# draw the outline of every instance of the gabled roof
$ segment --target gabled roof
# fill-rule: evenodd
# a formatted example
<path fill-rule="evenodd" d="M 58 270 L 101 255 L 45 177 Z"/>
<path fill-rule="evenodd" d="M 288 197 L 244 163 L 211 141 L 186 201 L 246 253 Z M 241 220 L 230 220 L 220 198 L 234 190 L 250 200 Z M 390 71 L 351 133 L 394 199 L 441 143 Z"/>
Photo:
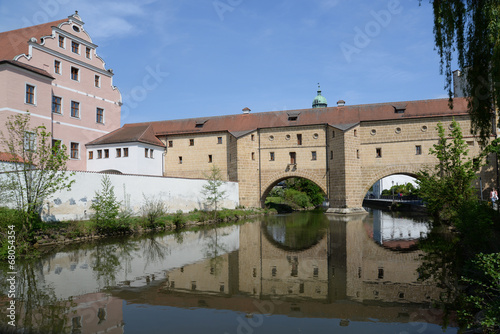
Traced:
<path fill-rule="evenodd" d="M 457 115 L 467 115 L 467 101 L 463 98 L 454 98 L 454 109 L 449 109 L 448 99 L 442 99 L 385 103 L 347 106 L 304 109 L 256 113 L 246 113 L 233 115 L 160 121 L 152 122 L 129 124 L 124 125 L 124 128 L 133 126 L 146 125 L 151 125 L 156 136 L 195 133 L 220 132 L 227 131 L 239 136 L 256 129 L 277 127 L 328 124 L 340 129 L 347 129 L 357 123 L 369 121 L 391 120 L 428 117 Z M 290 114 L 297 115 L 297 119 L 292 121 L 288 120 Z M 203 121 L 203 128 L 195 126 Z M 401 113 L 395 110 L 403 109 Z"/>
<path fill-rule="evenodd" d="M 137 125 L 131 125 L 124 127 L 120 128 L 97 139 L 86 144 L 86 146 L 97 145 L 102 145 L 120 143 L 136 142 L 140 142 L 163 147 L 165 146 L 155 135 L 153 131 L 152 126 L 148 124 L 141 124 Z"/>
<path fill-rule="evenodd" d="M 0 60 L 0 65 L 5 64 L 9 64 L 17 67 L 22 68 L 35 73 L 42 75 L 51 79 L 56 79 L 46 71 L 37 67 L 22 63 L 18 61 L 10 60 Z"/>
<path fill-rule="evenodd" d="M 42 24 L 24 28 L 9 31 L 0 33 L 0 60 L 6 59 L 11 60 L 15 59 L 16 56 L 23 54 L 28 54 L 29 50 L 28 42 L 33 36 L 40 42 L 41 38 L 47 36 L 52 35 L 52 26 L 58 26 L 62 23 L 68 21 L 68 18 L 59 20 Z"/>

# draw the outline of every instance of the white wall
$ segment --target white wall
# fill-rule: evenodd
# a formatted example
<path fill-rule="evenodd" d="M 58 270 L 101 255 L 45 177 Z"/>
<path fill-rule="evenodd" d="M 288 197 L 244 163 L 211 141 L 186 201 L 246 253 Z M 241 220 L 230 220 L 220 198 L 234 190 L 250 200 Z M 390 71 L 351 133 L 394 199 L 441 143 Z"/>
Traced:
<path fill-rule="evenodd" d="M 97 145 L 87 146 L 87 152 L 93 151 L 93 159 L 88 160 L 88 152 L 87 155 L 87 170 L 98 172 L 112 169 L 113 170 L 117 170 L 125 174 L 153 175 L 162 176 L 163 170 L 163 155 L 164 149 L 161 147 L 137 142 L 132 143 L 125 143 L 102 145 Z M 153 149 L 153 158 L 145 157 L 145 147 L 149 150 Z M 99 159 L 98 158 L 97 150 L 103 150 L 103 158 Z M 116 148 L 121 148 L 121 157 L 116 157 Z M 128 157 L 123 157 L 123 148 L 128 148 Z M 104 149 L 109 149 L 109 158 L 104 158 Z M 150 154 L 148 150 L 148 155 Z"/>
<path fill-rule="evenodd" d="M 114 188 L 115 195 L 124 207 L 129 207 L 135 214 L 140 214 L 140 208 L 144 201 L 144 196 L 157 198 L 163 200 L 166 204 L 170 213 L 179 210 L 186 212 L 196 209 L 204 209 L 205 198 L 201 192 L 203 185 L 207 184 L 207 180 L 199 180 L 150 176 L 108 174 Z M 80 220 L 89 219 L 92 213 L 90 207 L 96 191 L 100 191 L 103 174 L 90 172 L 75 172 L 75 181 L 70 191 L 59 192 L 44 202 L 42 215 L 42 219 L 46 221 L 55 220 Z M 238 182 L 225 182 L 221 189 L 226 191 L 226 197 L 222 203 L 221 207 L 228 208 L 235 208 L 239 203 Z M 8 203 L 0 203 L 1 206 Z"/>

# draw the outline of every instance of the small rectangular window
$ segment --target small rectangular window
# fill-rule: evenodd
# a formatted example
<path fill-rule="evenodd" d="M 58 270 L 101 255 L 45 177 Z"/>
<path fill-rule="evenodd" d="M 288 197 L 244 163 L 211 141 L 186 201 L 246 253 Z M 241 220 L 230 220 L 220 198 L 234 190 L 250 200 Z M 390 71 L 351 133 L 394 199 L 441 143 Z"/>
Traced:
<path fill-rule="evenodd" d="M 330 159 L 333 160 L 333 151 L 330 151 Z"/>
<path fill-rule="evenodd" d="M 212 163 L 213 159 L 212 161 L 212 155 L 208 155 L 208 163 Z"/>
<path fill-rule="evenodd" d="M 95 75 L 95 79 L 94 81 L 95 87 L 100 88 L 100 77 L 99 75 Z"/>
<path fill-rule="evenodd" d="M 378 271 L 378 279 L 383 279 L 384 277 L 384 270 L 383 268 L 379 268 Z"/>
<path fill-rule="evenodd" d="M 332 131 L 332 138 L 336 137 L 335 136 L 335 131 Z"/>
<path fill-rule="evenodd" d="M 251 159 L 254 160 L 255 160 L 255 154 L 253 151 L 251 154 Z"/>
<path fill-rule="evenodd" d="M 71 78 L 72 80 L 79 81 L 79 69 L 74 67 L 71 67 Z"/>
<path fill-rule="evenodd" d="M 376 158 L 381 158 L 382 156 L 382 148 L 376 148 Z"/>
<path fill-rule="evenodd" d="M 174 141 L 170 140 L 168 142 L 168 147 L 171 147 L 169 148 L 173 147 L 173 142 Z"/>
<path fill-rule="evenodd" d="M 116 148 L 116 156 L 117 158 L 121 157 L 121 148 Z"/>
<path fill-rule="evenodd" d="M 292 165 L 296 164 L 296 152 L 291 152 L 289 153 L 290 157 L 290 164 L 294 164 Z"/>
<path fill-rule="evenodd" d="M 104 149 L 104 158 L 109 158 L 109 149 Z"/>
<path fill-rule="evenodd" d="M 128 148 L 123 148 L 123 157 L 128 157 Z"/>
<path fill-rule="evenodd" d="M 59 47 L 61 48 L 65 48 L 65 38 L 63 36 L 59 36 L 58 41 Z"/>
<path fill-rule="evenodd" d="M 26 93 L 25 102 L 28 104 L 35 104 L 35 86 L 27 84 L 26 85 Z"/>
<path fill-rule="evenodd" d="M 154 156 L 154 150 L 152 149 L 150 149 L 150 158 L 153 158 Z"/>
<path fill-rule="evenodd" d="M 55 60 L 54 63 L 54 72 L 57 74 L 61 74 L 61 62 L 57 60 Z"/>
<path fill-rule="evenodd" d="M 255 136 L 253 133 L 251 136 L 251 141 L 254 141 L 255 140 Z"/>
<path fill-rule="evenodd" d="M 79 112 L 79 107 L 80 103 L 75 101 L 71 101 L 71 117 L 78 118 L 80 117 Z"/>
<path fill-rule="evenodd" d="M 354 137 L 357 137 L 357 130 L 356 129 L 352 132 L 354 133 Z"/>
<path fill-rule="evenodd" d="M 359 149 L 357 149 L 356 152 L 356 158 L 359 159 L 360 157 Z"/>
<path fill-rule="evenodd" d="M 317 278 L 319 275 L 319 269 L 318 267 L 314 267 L 313 270 L 313 277 Z"/>
<path fill-rule="evenodd" d="M 24 135 L 24 150 L 27 151 L 35 151 L 36 149 L 36 134 L 32 132 L 25 132 Z"/>
<path fill-rule="evenodd" d="M 275 153 L 274 152 L 270 152 L 270 161 L 275 161 Z"/>
<path fill-rule="evenodd" d="M 315 151 L 310 152 L 312 153 L 311 161 L 312 160 L 317 160 L 317 152 Z"/>
<path fill-rule="evenodd" d="M 88 47 L 86 47 L 86 58 L 91 59 L 91 49 Z"/>
<path fill-rule="evenodd" d="M 217 140 L 217 144 L 222 144 L 222 137 L 218 137 Z"/>
<path fill-rule="evenodd" d="M 75 143 L 71 142 L 70 145 L 70 157 L 73 159 L 79 159 L 79 143 Z"/>
<path fill-rule="evenodd" d="M 97 108 L 96 111 L 96 122 L 102 124 L 104 124 L 104 110 L 101 108 Z"/>
<path fill-rule="evenodd" d="M 189 146 L 194 146 L 194 139 L 189 139 Z"/>
<path fill-rule="evenodd" d="M 182 164 L 183 162 L 182 156 L 177 157 L 179 158 L 178 161 L 179 164 Z"/>
<path fill-rule="evenodd" d="M 416 155 L 421 155 L 422 153 L 422 149 L 421 145 L 416 145 L 415 147 L 416 151 Z"/>
<path fill-rule="evenodd" d="M 72 41 L 71 46 L 72 46 L 71 48 L 73 53 L 79 54 L 79 43 L 75 42 L 76 41 Z"/>
<path fill-rule="evenodd" d="M 301 134 L 297 134 L 297 145 L 302 145 L 302 136 Z"/>
<path fill-rule="evenodd" d="M 145 157 L 148 158 L 148 148 L 145 148 Z"/>
<path fill-rule="evenodd" d="M 97 150 L 97 159 L 101 159 L 102 157 L 102 150 Z"/>
<path fill-rule="evenodd" d="M 88 154 L 88 159 L 91 160 L 93 159 L 93 151 L 89 151 Z"/>
<path fill-rule="evenodd" d="M 54 113 L 61 114 L 62 112 L 62 98 L 57 96 L 52 96 L 52 112 Z"/>
<path fill-rule="evenodd" d="M 277 273 L 277 267 L 275 266 L 272 267 L 272 273 L 271 271 L 272 277 L 276 277 Z"/>

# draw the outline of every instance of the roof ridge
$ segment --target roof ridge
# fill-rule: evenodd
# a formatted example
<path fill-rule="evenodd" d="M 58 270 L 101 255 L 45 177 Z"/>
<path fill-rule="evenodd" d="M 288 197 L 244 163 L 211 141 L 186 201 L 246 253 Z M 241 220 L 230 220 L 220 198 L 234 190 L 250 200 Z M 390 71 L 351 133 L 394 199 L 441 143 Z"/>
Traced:
<path fill-rule="evenodd" d="M 67 17 L 66 19 L 62 19 L 49 22 L 43 23 L 37 25 L 20 28 L 15 29 L 6 31 L 0 32 L 0 35 L 10 33 L 19 31 L 24 30 L 28 30 L 32 29 L 35 30 L 43 26 L 44 27 L 50 24 L 57 23 L 59 24 L 66 21 L 69 21 Z M 57 24 L 52 25 L 55 26 L 57 26 Z"/>

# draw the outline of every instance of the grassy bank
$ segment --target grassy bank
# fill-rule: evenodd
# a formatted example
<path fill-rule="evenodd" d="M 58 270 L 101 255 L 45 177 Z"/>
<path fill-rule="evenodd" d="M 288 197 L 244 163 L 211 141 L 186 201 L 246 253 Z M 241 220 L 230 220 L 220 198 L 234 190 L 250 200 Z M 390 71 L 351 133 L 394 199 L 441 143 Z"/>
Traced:
<path fill-rule="evenodd" d="M 9 231 L 15 231 L 15 243 L 16 257 L 24 257 L 37 256 L 36 249 L 48 245 L 73 243 L 119 235 L 136 234 L 157 231 L 182 230 L 189 227 L 200 225 L 217 224 L 245 219 L 257 216 L 277 213 L 272 209 L 223 209 L 217 212 L 216 216 L 211 212 L 196 210 L 186 213 L 179 212 L 166 214 L 153 218 L 146 216 L 136 216 L 120 213 L 114 221 L 104 229 L 93 220 L 77 221 L 43 222 L 37 221 L 36 230 L 29 232 L 21 232 L 23 224 L 22 216 L 15 210 L 0 207 L 0 258 L 7 259 L 9 252 Z"/>

